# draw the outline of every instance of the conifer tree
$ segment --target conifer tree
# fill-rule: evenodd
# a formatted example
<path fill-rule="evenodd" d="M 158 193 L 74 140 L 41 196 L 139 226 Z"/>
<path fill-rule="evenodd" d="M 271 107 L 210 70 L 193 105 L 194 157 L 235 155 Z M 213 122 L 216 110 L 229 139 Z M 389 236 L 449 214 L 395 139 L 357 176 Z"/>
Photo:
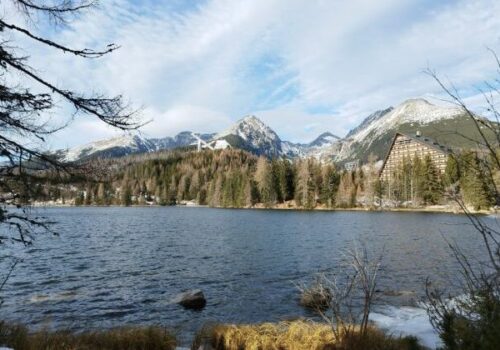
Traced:
<path fill-rule="evenodd" d="M 265 157 L 261 156 L 257 162 L 255 175 L 255 179 L 259 193 L 260 200 L 266 207 L 270 207 L 274 203 L 276 199 L 276 195 L 274 190 L 273 181 L 273 177 L 269 163 Z"/>
<path fill-rule="evenodd" d="M 368 162 L 366 172 L 364 179 L 364 194 L 365 204 L 370 207 L 375 206 L 376 198 L 380 198 L 379 194 L 380 190 L 380 184 L 379 175 L 375 164 L 376 158 L 372 153 L 368 158 Z"/>
<path fill-rule="evenodd" d="M 132 203 L 132 195 L 130 187 L 128 183 L 123 187 L 122 188 L 122 192 L 121 201 L 123 206 L 130 206 Z"/>
<path fill-rule="evenodd" d="M 440 176 L 434 164 L 430 155 L 426 155 L 423 162 L 422 167 L 423 171 L 422 178 L 422 199 L 424 204 L 437 204 L 442 197 L 442 186 Z"/>
<path fill-rule="evenodd" d="M 220 207 L 222 204 L 222 195 L 223 179 L 223 175 L 221 174 L 217 174 L 214 181 L 213 182 L 211 194 L 210 199 L 210 205 L 214 207 Z"/>
<path fill-rule="evenodd" d="M 449 155 L 451 156 L 448 156 L 444 175 L 443 182 L 444 185 L 447 186 L 453 185 L 459 181 L 460 177 L 459 165 L 457 160 L 457 156 L 453 155 Z"/>
<path fill-rule="evenodd" d="M 96 204 L 103 205 L 107 204 L 106 197 L 105 184 L 102 182 L 100 182 L 98 186 L 96 202 Z"/>
<path fill-rule="evenodd" d="M 303 160 L 298 163 L 296 181 L 296 193 L 295 197 L 297 205 L 301 206 L 307 209 L 312 209 L 316 206 L 315 200 L 314 185 L 310 170 L 310 165 L 309 160 Z"/>
<path fill-rule="evenodd" d="M 76 206 L 80 206 L 84 204 L 84 200 L 85 200 L 84 196 L 84 192 L 80 191 L 78 191 L 77 195 L 74 202 Z"/>
<path fill-rule="evenodd" d="M 355 172 L 349 171 L 344 171 L 341 177 L 339 186 L 338 197 L 337 195 L 338 201 L 338 205 L 342 207 L 356 207 L 356 196 L 358 191 L 358 187 L 356 181 Z"/>
<path fill-rule="evenodd" d="M 289 201 L 293 199 L 295 194 L 295 175 L 293 166 L 289 160 L 283 159 L 283 178 L 281 182 L 282 187 L 282 191 L 284 195 L 284 200 Z"/>
<path fill-rule="evenodd" d="M 285 174 L 282 160 L 273 159 L 271 162 L 271 170 L 272 182 L 273 192 L 275 193 L 276 201 L 281 204 L 284 200 L 285 195 L 285 191 L 286 191 L 284 182 L 285 180 Z"/>
<path fill-rule="evenodd" d="M 475 210 L 486 209 L 490 208 L 494 203 L 494 199 L 492 195 L 495 192 L 490 188 L 491 184 L 488 184 L 486 177 L 481 175 L 485 173 L 481 166 L 481 162 L 476 153 L 468 152 L 462 156 L 461 163 L 465 165 L 462 166 L 463 171 L 463 175 L 460 179 L 460 184 L 463 194 L 465 203 L 474 207 Z"/>
<path fill-rule="evenodd" d="M 339 184 L 340 178 L 334 166 L 329 164 L 322 168 L 322 186 L 320 190 L 320 199 L 323 204 L 330 208 L 334 206 Z"/>
<path fill-rule="evenodd" d="M 419 205 L 422 201 L 423 183 L 423 179 L 425 175 L 425 170 L 423 167 L 422 161 L 418 155 L 415 155 L 412 161 L 411 184 L 412 182 L 411 191 L 411 199 L 414 206 Z"/>
<path fill-rule="evenodd" d="M 84 204 L 86 205 L 90 205 L 92 204 L 93 190 L 90 184 L 87 184 L 86 190 L 85 193 L 85 197 Z"/>
<path fill-rule="evenodd" d="M 177 202 L 177 184 L 175 176 L 176 175 L 172 175 L 171 178 L 169 188 L 168 199 L 167 201 L 168 205 L 175 205 Z"/>
<path fill-rule="evenodd" d="M 157 205 L 161 204 L 161 192 L 162 194 L 161 187 L 157 185 L 154 194 L 154 201 Z"/>

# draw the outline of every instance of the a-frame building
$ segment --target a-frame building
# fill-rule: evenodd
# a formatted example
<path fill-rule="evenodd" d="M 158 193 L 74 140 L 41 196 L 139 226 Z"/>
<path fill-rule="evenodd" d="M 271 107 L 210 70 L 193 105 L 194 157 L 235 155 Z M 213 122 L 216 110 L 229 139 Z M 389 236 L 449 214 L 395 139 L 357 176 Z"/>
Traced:
<path fill-rule="evenodd" d="M 444 173 L 446 166 L 448 156 L 451 152 L 451 150 L 429 138 L 421 135 L 418 131 L 415 137 L 400 133 L 396 133 L 386 156 L 380 172 L 380 179 L 383 181 L 390 181 L 393 175 L 401 165 L 404 159 L 413 160 L 417 155 L 421 160 L 428 155 L 430 156 L 436 168 L 439 172 Z"/>

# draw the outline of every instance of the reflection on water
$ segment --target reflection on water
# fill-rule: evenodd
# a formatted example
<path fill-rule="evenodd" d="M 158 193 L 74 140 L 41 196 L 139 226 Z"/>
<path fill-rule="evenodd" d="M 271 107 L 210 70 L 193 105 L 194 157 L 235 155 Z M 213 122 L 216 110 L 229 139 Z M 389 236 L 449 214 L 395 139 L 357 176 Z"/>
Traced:
<path fill-rule="evenodd" d="M 75 329 L 106 327 L 128 324 L 161 324 L 177 329 L 184 340 L 206 321 L 241 322 L 273 321 L 298 316 L 310 316 L 297 305 L 297 293 L 293 283 L 310 277 L 315 273 L 333 271 L 339 267 L 341 252 L 356 239 L 364 241 L 373 255 L 384 252 L 380 286 L 385 302 L 395 304 L 408 302 L 408 298 L 399 298 L 403 294 L 421 297 L 426 277 L 445 284 L 456 281 L 458 268 L 444 239 L 457 240 L 468 254 L 477 254 L 480 243 L 465 217 L 445 214 L 410 213 L 320 212 L 241 210 L 167 207 L 163 208 L 54 208 L 42 210 L 43 214 L 58 221 L 56 229 L 61 233 L 60 237 L 39 237 L 34 246 L 14 253 L 24 257 L 23 263 L 18 264 L 5 290 L 6 303 L 1 307 L 2 318 L 21 321 L 38 326 L 65 327 Z M 186 311 L 168 302 L 179 291 L 201 288 L 209 300 L 207 306 L 202 312 Z M 4 268 L 8 262 L 5 255 L 1 263 Z"/>

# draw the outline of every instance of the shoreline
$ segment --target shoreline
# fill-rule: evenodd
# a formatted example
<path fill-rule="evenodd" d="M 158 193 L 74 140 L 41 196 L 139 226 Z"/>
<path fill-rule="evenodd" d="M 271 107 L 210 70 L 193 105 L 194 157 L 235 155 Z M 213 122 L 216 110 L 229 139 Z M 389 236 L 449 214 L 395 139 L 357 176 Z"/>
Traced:
<path fill-rule="evenodd" d="M 31 205 L 32 208 L 108 208 L 124 208 L 128 207 L 132 208 L 136 207 L 140 208 L 155 207 L 175 207 L 198 208 L 227 209 L 250 210 L 265 210 L 313 212 L 370 212 L 374 213 L 378 212 L 423 213 L 466 215 L 464 211 L 457 207 L 452 207 L 447 205 L 422 207 L 410 208 L 412 207 L 394 207 L 372 208 L 361 207 L 341 208 L 332 208 L 318 207 L 310 209 L 292 206 L 279 206 L 267 207 L 260 205 L 249 207 L 214 207 L 207 205 L 187 205 L 183 204 L 169 205 L 164 206 L 156 204 L 139 204 L 127 206 L 113 204 L 109 205 L 81 205 L 63 204 L 39 202 Z M 495 210 L 477 210 L 469 209 L 469 213 L 475 215 L 495 215 L 499 212 Z"/>

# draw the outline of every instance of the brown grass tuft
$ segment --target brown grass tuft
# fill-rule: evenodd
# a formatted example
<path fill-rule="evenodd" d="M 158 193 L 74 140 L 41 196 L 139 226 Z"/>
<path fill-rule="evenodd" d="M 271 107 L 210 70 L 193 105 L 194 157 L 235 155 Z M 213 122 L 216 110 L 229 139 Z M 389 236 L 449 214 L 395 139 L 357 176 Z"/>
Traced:
<path fill-rule="evenodd" d="M 192 346 L 192 350 L 198 350 L 201 345 L 209 345 L 215 350 L 338 350 L 364 350 L 368 349 L 377 350 L 418 350 L 423 349 L 415 339 L 410 337 L 400 338 L 394 338 L 375 328 L 369 328 L 366 336 L 362 338 L 355 332 L 339 340 L 335 339 L 333 332 L 330 326 L 326 324 L 300 320 L 300 321 L 274 323 L 266 323 L 254 325 L 213 325 L 204 327 L 198 334 Z"/>
<path fill-rule="evenodd" d="M 52 350 L 174 350 L 176 345 L 175 337 L 165 329 L 160 327 L 147 327 L 141 328 L 135 327 L 119 328 L 108 330 L 92 332 L 88 332 L 76 334 L 68 331 L 57 331 L 53 332 L 45 331 L 41 331 L 30 333 L 26 327 L 18 325 L 11 325 L 4 322 L 0 322 L 0 345 L 7 346 L 19 350 L 37 350 L 41 349 Z"/>

